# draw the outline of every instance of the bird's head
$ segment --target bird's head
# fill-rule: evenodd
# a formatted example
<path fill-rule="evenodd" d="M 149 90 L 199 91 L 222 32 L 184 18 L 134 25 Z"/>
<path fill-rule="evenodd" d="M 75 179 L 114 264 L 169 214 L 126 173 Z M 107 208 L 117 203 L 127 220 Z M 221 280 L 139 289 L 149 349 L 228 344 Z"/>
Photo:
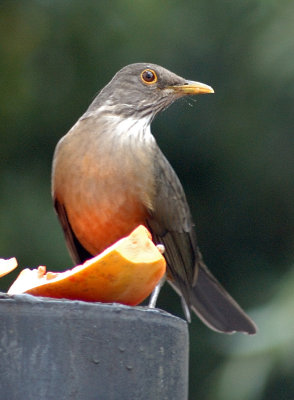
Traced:
<path fill-rule="evenodd" d="M 188 80 L 183 78 L 156 64 L 144 63 L 136 63 L 127 66 L 118 71 L 111 81 L 104 87 L 89 107 L 88 112 L 94 112 L 100 110 L 125 117 L 131 117 L 139 119 L 149 117 L 151 121 L 156 114 L 166 108 L 177 99 L 185 96 L 201 94 L 214 92 L 211 87 L 202 83 Z"/>

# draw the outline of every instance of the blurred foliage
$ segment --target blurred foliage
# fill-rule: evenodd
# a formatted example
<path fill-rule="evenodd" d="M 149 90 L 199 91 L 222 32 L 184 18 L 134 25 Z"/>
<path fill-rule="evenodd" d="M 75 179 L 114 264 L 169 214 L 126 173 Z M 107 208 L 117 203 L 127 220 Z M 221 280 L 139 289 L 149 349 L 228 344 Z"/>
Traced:
<path fill-rule="evenodd" d="M 64 269 L 71 264 L 60 227 L 54 214 L 50 194 L 50 174 L 52 155 L 57 142 L 85 110 L 99 89 L 107 83 L 118 69 L 131 62 L 148 61 L 158 63 L 187 78 L 202 81 L 214 86 L 215 94 L 181 101 L 159 116 L 152 127 L 160 145 L 178 173 L 185 187 L 197 227 L 200 246 L 210 268 L 245 308 L 250 307 L 260 330 L 256 337 L 224 336 L 211 332 L 195 318 L 190 328 L 191 341 L 190 398 L 209 400 L 265 400 L 294 398 L 294 328 L 293 305 L 294 195 L 294 114 L 292 109 L 294 98 L 294 3 L 290 1 L 267 0 L 217 1 L 194 0 L 159 2 L 154 0 L 144 1 L 39 0 L 13 1 L 2 0 L 0 4 L 0 116 L 1 120 L 0 195 L 0 257 L 16 256 L 21 266 L 47 265 L 52 270 Z M 166 286 L 158 305 L 182 316 L 178 297 Z M 1 289 L 5 291 L 11 282 L 12 277 L 1 280 Z"/>

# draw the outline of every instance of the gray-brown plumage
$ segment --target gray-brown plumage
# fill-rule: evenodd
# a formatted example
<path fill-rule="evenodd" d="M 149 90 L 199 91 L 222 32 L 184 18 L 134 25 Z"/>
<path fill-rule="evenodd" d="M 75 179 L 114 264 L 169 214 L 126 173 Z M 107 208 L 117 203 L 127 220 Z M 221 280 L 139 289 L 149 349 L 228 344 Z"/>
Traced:
<path fill-rule="evenodd" d="M 157 65 L 151 64 L 139 63 L 127 66 L 118 72 L 110 82 L 98 95 L 85 113 L 67 134 L 60 140 L 55 151 L 52 178 L 52 192 L 56 210 L 63 228 L 69 250 L 74 261 L 79 263 L 90 257 L 99 253 L 119 239 L 127 235 L 140 224 L 144 224 L 151 232 L 155 243 L 164 245 L 167 264 L 167 279 L 181 296 L 187 318 L 191 309 L 211 328 L 217 331 L 228 333 L 239 331 L 251 334 L 256 333 L 256 327 L 251 320 L 212 275 L 204 264 L 197 245 L 192 219 L 183 189 L 179 180 L 169 163 L 160 150 L 150 130 L 150 125 L 156 114 L 182 96 L 213 92 L 212 88 L 198 82 L 188 81 Z"/>

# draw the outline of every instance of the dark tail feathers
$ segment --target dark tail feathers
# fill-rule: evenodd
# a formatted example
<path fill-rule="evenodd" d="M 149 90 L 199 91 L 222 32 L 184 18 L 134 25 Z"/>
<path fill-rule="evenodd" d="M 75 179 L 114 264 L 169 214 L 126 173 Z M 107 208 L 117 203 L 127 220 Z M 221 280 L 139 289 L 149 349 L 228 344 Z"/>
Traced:
<path fill-rule="evenodd" d="M 255 323 L 247 315 L 230 295 L 226 291 L 208 270 L 205 265 L 201 265 L 199 269 L 196 285 L 192 288 L 190 296 L 190 307 L 203 322 L 209 327 L 214 330 L 225 333 L 243 332 L 249 334 L 255 334 L 257 330 Z"/>
<path fill-rule="evenodd" d="M 196 283 L 191 289 L 189 295 L 190 305 L 188 306 L 175 282 L 169 282 L 174 289 L 179 293 L 182 299 L 183 308 L 186 318 L 190 323 L 189 307 L 210 329 L 223 333 L 230 334 L 236 332 L 241 332 L 249 334 L 254 334 L 257 332 L 257 328 L 255 324 L 232 297 L 228 293 L 220 284 L 201 261 L 199 267 L 198 275 Z"/>

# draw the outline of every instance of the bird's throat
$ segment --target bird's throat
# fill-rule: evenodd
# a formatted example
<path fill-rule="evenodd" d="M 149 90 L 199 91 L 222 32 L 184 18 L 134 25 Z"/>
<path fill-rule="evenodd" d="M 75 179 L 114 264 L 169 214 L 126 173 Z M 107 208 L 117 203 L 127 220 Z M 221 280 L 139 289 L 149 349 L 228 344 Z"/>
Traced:
<path fill-rule="evenodd" d="M 154 138 L 151 133 L 150 125 L 151 121 L 150 118 L 144 117 L 145 118 L 125 117 L 121 117 L 117 115 L 112 114 L 108 114 L 102 117 L 103 123 L 107 128 L 108 132 L 115 137 L 115 140 L 123 141 L 128 140 L 137 140 L 145 142 L 154 142 Z"/>

